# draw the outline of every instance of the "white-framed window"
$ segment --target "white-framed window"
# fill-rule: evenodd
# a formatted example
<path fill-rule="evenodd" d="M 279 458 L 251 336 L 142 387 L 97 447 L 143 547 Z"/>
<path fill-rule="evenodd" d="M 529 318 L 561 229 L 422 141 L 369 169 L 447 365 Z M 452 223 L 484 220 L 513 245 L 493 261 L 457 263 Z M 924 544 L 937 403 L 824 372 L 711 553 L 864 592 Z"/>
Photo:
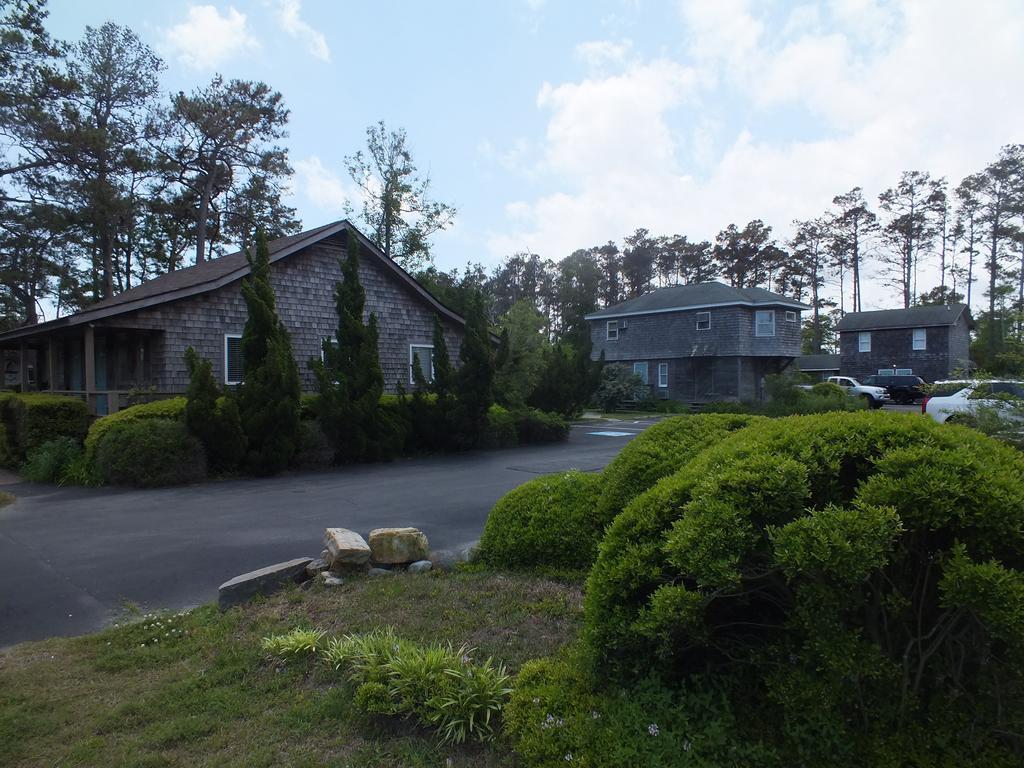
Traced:
<path fill-rule="evenodd" d="M 409 358 L 409 381 L 411 385 L 416 383 L 413 376 L 413 361 L 418 360 L 422 374 L 427 381 L 433 381 L 434 376 L 433 355 L 433 345 L 410 345 Z"/>
<path fill-rule="evenodd" d="M 696 312 L 696 330 L 710 330 L 711 326 L 711 312 Z"/>
<path fill-rule="evenodd" d="M 337 344 L 336 338 L 332 336 L 333 337 L 321 337 L 321 343 L 320 352 L 321 362 L 326 362 L 325 357 L 325 346 L 329 345 L 336 348 Z"/>
<path fill-rule="evenodd" d="M 240 384 L 243 379 L 244 369 L 241 342 L 242 334 L 224 334 L 224 376 L 225 384 L 230 385 Z"/>
<path fill-rule="evenodd" d="M 871 332 L 860 332 L 858 335 L 858 351 L 862 353 L 869 352 L 871 351 Z"/>
<path fill-rule="evenodd" d="M 922 328 L 915 328 L 913 332 L 912 349 L 916 351 L 922 351 L 927 349 L 926 329 Z"/>
<path fill-rule="evenodd" d="M 606 340 L 617 340 L 619 333 L 618 320 L 611 320 L 606 322 Z"/>
<path fill-rule="evenodd" d="M 796 322 L 798 318 L 797 317 L 797 311 L 787 310 L 785 313 L 784 318 L 786 322 Z"/>
<path fill-rule="evenodd" d="M 762 337 L 773 337 L 775 334 L 775 310 L 759 310 L 755 312 L 755 336 Z"/>
<path fill-rule="evenodd" d="M 659 388 L 668 388 L 668 363 L 663 362 L 658 364 L 658 384 Z"/>
<path fill-rule="evenodd" d="M 649 385 L 649 370 L 647 362 L 635 362 L 633 365 L 633 373 L 641 378 L 644 385 Z"/>

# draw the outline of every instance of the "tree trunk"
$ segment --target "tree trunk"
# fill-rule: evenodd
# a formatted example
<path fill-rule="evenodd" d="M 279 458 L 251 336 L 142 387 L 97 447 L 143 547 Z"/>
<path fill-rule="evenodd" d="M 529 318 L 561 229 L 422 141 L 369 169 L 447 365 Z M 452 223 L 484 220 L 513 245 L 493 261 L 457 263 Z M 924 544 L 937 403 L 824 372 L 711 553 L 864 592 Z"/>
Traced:
<path fill-rule="evenodd" d="M 197 213 L 196 240 L 196 264 L 200 264 L 204 261 L 206 254 L 206 241 L 209 211 L 212 194 L 212 178 L 208 176 L 200 194 L 199 208 Z"/>

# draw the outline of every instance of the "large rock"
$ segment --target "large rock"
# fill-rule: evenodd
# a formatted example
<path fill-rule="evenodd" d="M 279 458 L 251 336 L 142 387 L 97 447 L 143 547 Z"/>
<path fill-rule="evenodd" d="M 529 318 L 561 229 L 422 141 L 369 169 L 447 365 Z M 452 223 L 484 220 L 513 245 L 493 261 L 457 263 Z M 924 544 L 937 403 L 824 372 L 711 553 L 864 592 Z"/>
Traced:
<path fill-rule="evenodd" d="M 370 558 L 371 550 L 362 536 L 348 529 L 342 528 L 326 528 L 324 536 L 324 544 L 329 555 L 327 559 L 332 569 L 366 565 Z"/>
<path fill-rule="evenodd" d="M 259 594 L 268 595 L 290 583 L 298 583 L 306 580 L 306 567 L 313 559 L 304 557 L 276 564 L 237 576 L 219 586 L 219 608 L 225 610 L 233 606 L 246 601 Z"/>
<path fill-rule="evenodd" d="M 371 531 L 369 539 L 371 559 L 374 563 L 385 564 L 404 564 L 427 559 L 429 552 L 428 538 L 417 528 L 408 528 L 379 528 Z"/>

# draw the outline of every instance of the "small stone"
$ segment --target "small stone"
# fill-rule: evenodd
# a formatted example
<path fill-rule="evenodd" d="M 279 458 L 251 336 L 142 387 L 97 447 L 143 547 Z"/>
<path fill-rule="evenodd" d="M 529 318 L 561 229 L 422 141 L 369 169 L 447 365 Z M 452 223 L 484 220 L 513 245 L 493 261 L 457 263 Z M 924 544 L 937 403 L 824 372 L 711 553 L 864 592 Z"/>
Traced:
<path fill-rule="evenodd" d="M 415 528 L 406 527 L 404 528 L 379 528 L 370 532 L 369 541 L 372 562 L 376 564 L 404 564 L 426 559 L 429 553 L 429 546 L 427 538 L 421 531 Z"/>
<path fill-rule="evenodd" d="M 432 562 L 429 560 L 422 560 L 411 563 L 407 568 L 407 573 L 424 573 L 430 571 L 433 566 Z"/>
<path fill-rule="evenodd" d="M 393 575 L 395 571 L 385 568 L 373 567 L 368 570 L 368 575 L 372 577 L 379 576 L 386 576 Z"/>
<path fill-rule="evenodd" d="M 306 567 L 306 573 L 310 578 L 314 578 L 320 573 L 329 570 L 329 564 L 322 558 L 312 560 Z"/>
<path fill-rule="evenodd" d="M 320 574 L 323 585 L 327 587 L 334 587 L 343 585 L 345 583 L 343 579 L 326 571 Z"/>
<path fill-rule="evenodd" d="M 286 584 L 302 582 L 305 578 L 306 566 L 311 562 L 311 558 L 305 557 L 283 562 L 237 576 L 221 585 L 219 589 L 219 608 L 223 610 L 245 601 L 258 594 L 269 595 Z"/>
<path fill-rule="evenodd" d="M 358 566 L 369 562 L 371 550 L 362 536 L 348 529 L 342 528 L 326 528 L 324 536 L 324 541 L 329 557 L 323 559 L 331 564 L 332 569 L 341 566 Z"/>

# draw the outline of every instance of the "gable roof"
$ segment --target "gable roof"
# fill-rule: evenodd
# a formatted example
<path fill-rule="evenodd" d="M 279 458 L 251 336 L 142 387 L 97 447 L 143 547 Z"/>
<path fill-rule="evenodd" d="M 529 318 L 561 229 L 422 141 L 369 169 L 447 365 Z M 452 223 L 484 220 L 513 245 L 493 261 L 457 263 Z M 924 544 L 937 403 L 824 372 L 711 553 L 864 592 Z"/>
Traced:
<path fill-rule="evenodd" d="M 806 310 L 810 307 L 787 297 L 761 288 L 750 288 L 738 289 L 719 282 L 702 283 L 665 287 L 587 315 L 588 320 L 607 319 L 628 316 L 736 305 L 747 306 L 781 306 L 799 310 Z"/>
<path fill-rule="evenodd" d="M 965 316 L 969 327 L 973 327 L 973 321 L 966 305 L 958 303 L 947 305 L 931 305 L 911 307 L 906 309 L 896 309 L 847 313 L 836 326 L 838 331 L 859 331 L 946 326 L 953 326 L 961 316 Z"/>
<path fill-rule="evenodd" d="M 250 271 L 245 252 L 240 251 L 161 275 L 122 293 L 94 304 L 77 313 L 39 324 L 29 325 L 0 334 L 0 343 L 132 312 L 217 289 L 249 275 Z M 362 246 L 361 253 L 374 255 L 383 267 L 408 288 L 428 303 L 440 314 L 460 324 L 465 324 L 462 317 L 444 305 L 395 262 L 388 258 L 347 220 L 341 220 L 300 233 L 268 241 L 269 258 L 272 264 L 314 244 L 348 231 L 354 232 Z"/>

